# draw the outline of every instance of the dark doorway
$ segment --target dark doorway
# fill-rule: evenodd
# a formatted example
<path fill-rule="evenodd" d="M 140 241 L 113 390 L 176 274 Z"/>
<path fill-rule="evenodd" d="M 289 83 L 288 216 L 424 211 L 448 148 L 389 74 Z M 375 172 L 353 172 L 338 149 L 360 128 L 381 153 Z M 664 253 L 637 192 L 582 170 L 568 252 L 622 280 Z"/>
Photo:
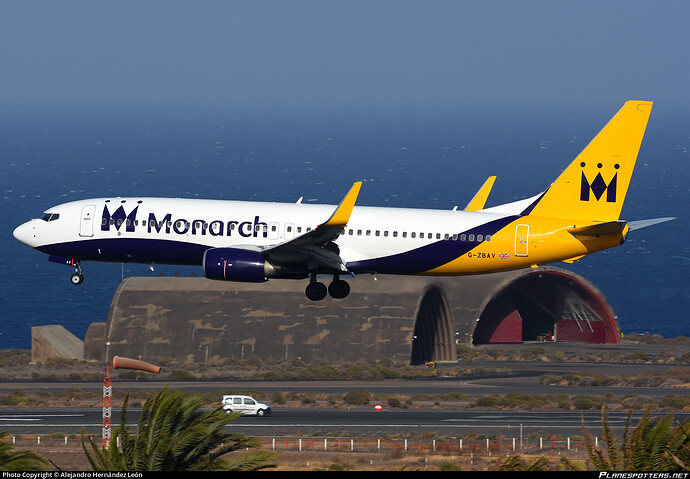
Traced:
<path fill-rule="evenodd" d="M 416 317 L 412 345 L 411 364 L 424 364 L 431 361 L 455 361 L 457 357 L 450 312 L 446 298 L 442 290 L 437 286 L 431 286 L 425 293 L 420 303 Z"/>

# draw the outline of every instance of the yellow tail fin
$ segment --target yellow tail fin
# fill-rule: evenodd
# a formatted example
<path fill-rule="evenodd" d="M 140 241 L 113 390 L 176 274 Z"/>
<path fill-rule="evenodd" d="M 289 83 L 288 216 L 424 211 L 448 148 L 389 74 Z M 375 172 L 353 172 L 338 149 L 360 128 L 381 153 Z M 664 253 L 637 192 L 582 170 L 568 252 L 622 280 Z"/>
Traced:
<path fill-rule="evenodd" d="M 569 218 L 593 221 L 609 221 L 618 220 L 631 178 L 637 157 L 652 108 L 652 101 L 628 101 L 591 142 L 556 180 L 535 205 L 530 214 L 539 216 Z"/>

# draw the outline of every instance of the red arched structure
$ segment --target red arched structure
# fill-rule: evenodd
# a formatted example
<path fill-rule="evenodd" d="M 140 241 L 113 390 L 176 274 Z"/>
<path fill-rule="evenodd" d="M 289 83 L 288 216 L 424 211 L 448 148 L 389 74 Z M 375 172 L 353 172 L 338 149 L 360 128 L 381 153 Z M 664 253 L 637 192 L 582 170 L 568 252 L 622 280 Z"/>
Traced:
<path fill-rule="evenodd" d="M 620 343 L 619 329 L 615 315 L 603 296 L 593 285 L 582 278 L 563 270 L 553 268 L 529 271 L 504 284 L 489 297 L 482 308 L 472 334 L 474 344 L 489 343 L 517 343 L 527 341 L 559 341 L 601 343 Z"/>

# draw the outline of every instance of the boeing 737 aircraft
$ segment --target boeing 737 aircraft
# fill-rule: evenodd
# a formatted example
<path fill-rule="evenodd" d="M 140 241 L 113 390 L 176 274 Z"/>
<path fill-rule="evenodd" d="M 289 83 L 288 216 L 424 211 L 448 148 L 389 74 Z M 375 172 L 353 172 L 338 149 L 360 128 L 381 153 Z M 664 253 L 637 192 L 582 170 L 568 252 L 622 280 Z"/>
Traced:
<path fill-rule="evenodd" d="M 310 300 L 347 297 L 351 289 L 341 276 L 363 274 L 430 275 L 466 275 L 518 269 L 556 262 L 572 262 L 591 253 L 622 244 L 631 230 L 672 219 L 668 217 L 627 223 L 619 218 L 652 107 L 652 101 L 628 101 L 601 131 L 546 191 L 528 199 L 485 209 L 485 203 L 495 178 L 491 176 L 464 210 L 432 210 L 354 206 L 362 184 L 356 181 L 338 206 L 213 200 L 150 198 L 105 198 L 76 201 L 49 208 L 41 218 L 32 220 L 14 229 L 15 239 L 48 255 L 51 261 L 75 267 L 72 282 L 79 285 L 83 280 L 81 262 L 88 261 L 186 265 L 200 265 L 206 278 L 229 281 L 263 282 L 271 278 L 310 279 L 305 292 Z M 319 274 L 334 278 L 328 287 L 317 280 Z"/>

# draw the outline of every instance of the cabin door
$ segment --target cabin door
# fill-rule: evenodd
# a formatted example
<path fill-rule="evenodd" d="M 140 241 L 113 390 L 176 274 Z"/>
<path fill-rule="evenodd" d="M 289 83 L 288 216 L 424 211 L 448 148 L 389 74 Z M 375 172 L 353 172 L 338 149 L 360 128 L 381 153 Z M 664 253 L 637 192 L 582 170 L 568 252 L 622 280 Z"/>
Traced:
<path fill-rule="evenodd" d="M 520 224 L 516 226 L 515 243 L 515 255 L 524 257 L 528 256 L 529 225 Z"/>
<path fill-rule="evenodd" d="M 93 237 L 94 233 L 95 212 L 96 206 L 94 205 L 87 205 L 82 208 L 80 224 L 80 231 L 79 235 L 82 237 Z"/>

